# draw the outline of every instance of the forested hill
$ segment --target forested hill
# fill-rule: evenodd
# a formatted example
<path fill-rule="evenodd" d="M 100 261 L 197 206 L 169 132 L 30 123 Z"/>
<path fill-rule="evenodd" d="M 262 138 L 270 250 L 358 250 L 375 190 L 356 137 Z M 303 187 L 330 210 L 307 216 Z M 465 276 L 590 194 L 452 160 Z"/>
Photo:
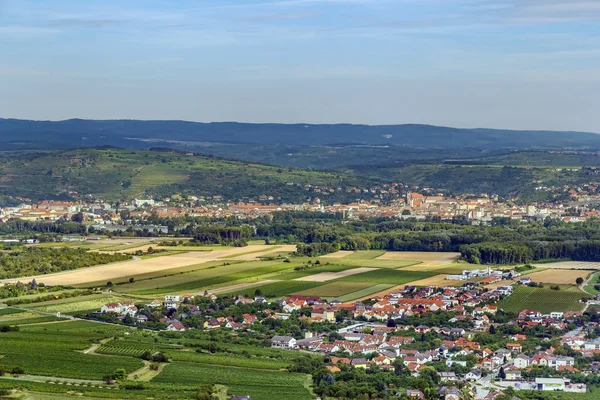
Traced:
<path fill-rule="evenodd" d="M 94 120 L 38 121 L 8 119 L 0 119 L 0 145 L 5 148 L 15 148 L 62 149 L 87 146 L 109 145 L 128 148 L 147 148 L 160 143 L 180 141 L 262 145 L 266 146 L 285 145 L 303 146 L 314 145 L 402 146 L 443 149 L 476 148 L 486 149 L 515 148 L 600 148 L 600 135 L 592 133 L 545 131 L 521 131 L 482 129 L 464 129 L 413 124 L 372 126 L 368 125 L 334 124 L 325 125 L 303 124 L 258 124 L 227 122 L 203 123 L 180 121 Z"/>

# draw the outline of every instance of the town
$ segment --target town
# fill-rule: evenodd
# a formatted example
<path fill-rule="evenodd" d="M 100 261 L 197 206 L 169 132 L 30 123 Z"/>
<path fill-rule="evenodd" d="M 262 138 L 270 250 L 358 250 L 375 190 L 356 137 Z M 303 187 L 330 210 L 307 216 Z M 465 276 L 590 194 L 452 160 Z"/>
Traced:
<path fill-rule="evenodd" d="M 598 217 L 598 205 L 600 201 L 600 183 L 591 183 L 582 187 L 541 187 L 537 189 L 559 194 L 565 201 L 522 204 L 512 199 L 501 199 L 495 194 L 477 194 L 449 195 L 433 188 L 418 188 L 394 182 L 368 188 L 346 187 L 325 187 L 307 184 L 304 188 L 308 200 L 300 205 L 283 203 L 274 195 L 261 195 L 242 203 L 230 202 L 218 194 L 211 197 L 175 195 L 161 199 L 137 199 L 119 202 L 106 202 L 101 200 L 71 201 L 45 201 L 33 202 L 29 199 L 20 197 L 13 199 L 23 204 L 0 209 L 0 221 L 18 218 L 27 221 L 54 221 L 74 218 L 99 229 L 116 230 L 125 223 L 153 219 L 185 217 L 183 216 L 214 218 L 254 218 L 278 212 L 293 211 L 303 211 L 339 214 L 348 219 L 356 219 L 364 217 L 397 217 L 403 219 L 430 219 L 449 220 L 463 218 L 473 224 L 489 225 L 495 219 L 502 218 L 519 221 L 551 218 L 571 222 L 579 222 Z M 346 204 L 327 201 L 327 193 L 343 192 L 369 195 L 369 199 L 359 199 L 355 202 Z M 286 185 L 296 185 L 290 182 Z"/>
<path fill-rule="evenodd" d="M 363 369 L 418 377 L 423 373 L 435 372 L 439 398 L 447 400 L 468 399 L 501 400 L 516 390 L 586 392 L 588 382 L 594 382 L 600 367 L 597 357 L 600 352 L 600 342 L 596 334 L 600 331 L 600 314 L 595 309 L 593 313 L 571 312 L 551 312 L 544 314 L 536 310 L 524 310 L 516 314 L 507 313 L 494 304 L 512 294 L 512 286 L 489 289 L 482 286 L 446 287 L 418 287 L 407 285 L 401 290 L 387 295 L 349 303 L 312 296 L 292 295 L 279 300 L 267 299 L 258 293 L 252 297 L 239 296 L 223 298 L 207 292 L 202 295 L 166 295 L 163 299 L 136 305 L 130 301 L 104 305 L 99 311 L 82 317 L 141 327 L 148 326 L 169 332 L 224 330 L 237 337 L 257 334 L 269 340 L 272 348 L 320 355 L 331 377 L 352 369 Z M 425 399 L 425 394 L 418 388 L 409 388 L 404 392 L 395 394 L 399 397 Z M 331 395 L 334 390 L 325 385 L 322 395 Z"/>

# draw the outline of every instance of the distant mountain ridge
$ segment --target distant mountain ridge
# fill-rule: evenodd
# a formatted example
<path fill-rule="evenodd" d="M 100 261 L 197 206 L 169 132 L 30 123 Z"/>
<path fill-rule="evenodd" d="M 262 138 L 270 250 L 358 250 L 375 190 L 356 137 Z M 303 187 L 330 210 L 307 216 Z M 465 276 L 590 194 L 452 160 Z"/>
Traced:
<path fill-rule="evenodd" d="M 364 145 L 369 146 L 397 146 L 438 149 L 480 148 L 485 149 L 525 149 L 600 148 L 600 134 L 583 132 L 506 130 L 477 128 L 468 129 L 416 124 L 386 125 L 254 123 L 220 122 L 204 123 L 173 120 L 153 121 L 129 120 L 93 120 L 73 119 L 62 121 L 37 121 L 0 118 L 0 146 L 11 148 L 37 148 L 60 149 L 108 145 L 129 148 L 142 148 L 155 147 L 156 143 L 172 141 L 242 144 L 272 146 L 325 146 L 329 145 L 346 146 Z"/>

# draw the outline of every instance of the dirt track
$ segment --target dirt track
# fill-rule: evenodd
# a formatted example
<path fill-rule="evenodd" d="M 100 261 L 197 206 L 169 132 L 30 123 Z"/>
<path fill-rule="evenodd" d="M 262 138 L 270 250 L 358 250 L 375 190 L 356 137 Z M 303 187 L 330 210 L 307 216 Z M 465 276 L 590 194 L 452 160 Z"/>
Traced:
<path fill-rule="evenodd" d="M 80 269 L 45 275 L 6 280 L 0 281 L 14 283 L 18 281 L 30 282 L 34 277 L 38 283 L 42 282 L 47 285 L 75 285 L 88 282 L 107 281 L 115 280 L 119 278 L 128 277 L 197 264 L 218 260 L 227 257 L 259 250 L 269 251 L 273 246 L 263 245 L 252 245 L 239 248 L 226 248 L 203 252 L 195 251 L 168 256 L 158 257 L 136 261 L 129 261 Z M 253 259 L 265 252 L 252 253 Z"/>

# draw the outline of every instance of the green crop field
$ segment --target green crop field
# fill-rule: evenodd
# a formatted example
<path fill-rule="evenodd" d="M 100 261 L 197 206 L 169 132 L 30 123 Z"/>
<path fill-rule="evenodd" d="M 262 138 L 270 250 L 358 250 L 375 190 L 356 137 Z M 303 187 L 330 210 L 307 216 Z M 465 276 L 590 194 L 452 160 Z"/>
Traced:
<path fill-rule="evenodd" d="M 395 286 L 396 285 L 390 284 L 375 284 L 377 285 L 370 286 L 358 291 L 349 293 L 345 295 L 338 297 L 337 299 L 343 302 L 347 302 L 369 296 Z"/>
<path fill-rule="evenodd" d="M 309 400 L 313 398 L 304 386 L 306 376 L 299 374 L 294 374 L 282 371 L 258 370 L 244 368 L 210 365 L 205 365 L 197 363 L 179 362 L 174 362 L 167 365 L 164 369 L 152 382 L 157 383 L 166 383 L 183 387 L 197 387 L 201 384 L 220 384 L 228 387 L 227 396 L 238 395 L 249 395 L 254 400 L 271 400 L 275 398 L 282 398 L 283 392 L 285 400 Z"/>
<path fill-rule="evenodd" d="M 250 261 L 234 264 L 213 266 L 175 275 L 132 283 L 118 286 L 119 292 L 153 295 L 204 289 L 241 280 L 248 280 L 253 278 L 257 281 L 259 276 L 287 270 L 293 271 L 294 264 L 277 261 Z"/>
<path fill-rule="evenodd" d="M 90 354 L 84 354 L 80 351 L 90 347 L 92 341 L 123 333 L 124 328 L 109 326 L 88 322 L 60 322 L 60 323 L 21 327 L 20 332 L 8 332 L 0 333 L 0 355 L 2 355 L 2 363 L 8 367 L 22 367 L 27 374 L 72 378 L 93 379 L 100 380 L 106 375 L 112 374 L 117 368 L 124 368 L 130 372 L 144 365 L 140 359 L 124 357 L 106 357 Z"/>
<path fill-rule="evenodd" d="M 185 351 L 169 350 L 164 352 L 171 361 L 179 361 L 200 363 L 204 365 L 212 365 L 229 366 L 245 368 L 272 370 L 278 371 L 284 369 L 289 366 L 289 362 L 282 360 L 275 360 L 266 358 L 238 356 L 221 354 L 211 354 L 199 353 L 191 351 Z"/>
<path fill-rule="evenodd" d="M 339 279 L 339 281 L 350 282 L 370 282 L 376 284 L 389 284 L 398 285 L 403 284 L 437 275 L 436 273 L 428 271 L 412 271 L 385 269 L 379 269 L 345 277 Z"/>
<path fill-rule="evenodd" d="M 541 288 L 537 288 L 516 286 L 512 295 L 498 303 L 498 307 L 506 311 L 519 312 L 525 309 L 532 309 L 537 310 L 543 313 L 548 313 L 554 311 L 562 312 L 567 311 L 579 311 L 583 309 L 583 304 L 579 302 L 582 297 L 591 297 L 574 286 L 561 286 L 561 291 L 556 291 L 552 290 L 547 287 Z"/>
<path fill-rule="evenodd" d="M 13 308 L 8 307 L 6 308 L 1 308 L 0 311 L 0 316 L 4 316 L 22 313 L 25 311 L 15 309 Z"/>
<path fill-rule="evenodd" d="M 323 285 L 325 283 L 317 282 L 295 281 L 280 281 L 278 282 L 267 283 L 263 285 L 244 289 L 240 289 L 225 293 L 221 293 L 220 295 L 228 296 L 239 295 L 251 295 L 257 290 L 261 291 L 263 296 L 274 297 L 279 297 L 294 294 Z"/>
<path fill-rule="evenodd" d="M 343 282 L 339 281 L 329 283 L 309 289 L 294 293 L 297 294 L 311 296 L 315 296 L 335 298 L 344 295 L 364 289 L 368 287 L 373 286 L 373 284 L 369 282 Z"/>
<path fill-rule="evenodd" d="M 326 272 L 339 272 L 357 268 L 354 266 L 333 264 L 327 265 L 321 265 L 319 266 L 312 266 L 311 268 L 304 270 L 277 274 L 274 278 L 280 280 L 291 280 L 321 273 Z"/>
<path fill-rule="evenodd" d="M 179 275 L 162 279 L 156 279 L 152 281 L 156 289 L 139 290 L 129 291 L 128 292 L 140 294 L 155 295 L 196 290 L 196 291 L 239 283 L 238 281 L 251 282 L 266 279 L 272 274 L 282 271 L 292 271 L 294 267 L 292 264 L 284 263 L 277 261 L 252 261 L 239 264 L 211 268 L 193 272 L 183 275 Z M 185 277 L 189 280 L 175 284 L 168 284 L 176 279 L 179 280 Z M 125 292 L 127 288 L 125 284 L 124 287 L 119 287 L 119 291 Z"/>

